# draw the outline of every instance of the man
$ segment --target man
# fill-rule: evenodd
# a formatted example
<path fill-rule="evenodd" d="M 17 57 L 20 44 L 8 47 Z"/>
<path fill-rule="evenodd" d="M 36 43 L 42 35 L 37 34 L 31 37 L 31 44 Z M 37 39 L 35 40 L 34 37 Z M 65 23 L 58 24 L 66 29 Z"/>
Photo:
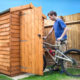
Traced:
<path fill-rule="evenodd" d="M 56 41 L 55 45 L 56 44 L 57 45 L 61 43 L 61 41 L 62 39 L 65 43 L 65 44 L 61 44 L 63 45 L 59 48 L 61 51 L 64 51 L 66 50 L 66 44 L 65 46 L 66 42 L 67 38 L 67 34 L 66 33 L 68 29 L 67 29 L 66 25 L 63 20 L 57 17 L 57 13 L 54 11 L 50 11 L 48 14 L 49 18 L 53 21 L 55 21 L 53 26 L 51 30 L 49 31 L 48 35 L 44 37 L 46 39 L 52 32 L 54 30 Z M 62 50 L 62 49 L 63 49 L 64 50 Z"/>

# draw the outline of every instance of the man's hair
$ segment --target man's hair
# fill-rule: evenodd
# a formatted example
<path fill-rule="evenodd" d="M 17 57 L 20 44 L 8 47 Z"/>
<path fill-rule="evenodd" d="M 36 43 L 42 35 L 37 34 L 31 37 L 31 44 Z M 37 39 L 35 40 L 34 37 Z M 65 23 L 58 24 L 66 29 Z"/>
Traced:
<path fill-rule="evenodd" d="M 50 11 L 48 14 L 48 16 L 51 15 L 49 16 L 54 16 L 52 15 L 57 16 L 57 13 L 54 11 Z"/>

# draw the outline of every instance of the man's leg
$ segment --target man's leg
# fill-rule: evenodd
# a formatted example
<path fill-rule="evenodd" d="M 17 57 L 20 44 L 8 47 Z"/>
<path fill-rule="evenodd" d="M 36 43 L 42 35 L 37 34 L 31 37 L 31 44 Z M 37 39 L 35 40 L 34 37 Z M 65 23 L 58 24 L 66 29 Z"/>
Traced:
<path fill-rule="evenodd" d="M 64 41 L 65 44 L 61 44 L 61 41 L 55 41 L 55 45 L 60 45 L 60 47 L 54 47 L 56 48 L 63 52 L 65 52 L 67 48 L 67 40 Z M 54 71 L 59 71 L 62 73 L 63 71 L 62 70 L 60 71 L 59 66 L 58 66 L 54 68 Z M 57 53 L 56 52 L 56 54 L 57 54 Z"/>
<path fill-rule="evenodd" d="M 62 45 L 61 43 L 61 46 L 59 48 L 60 51 L 65 52 L 67 49 L 67 41 L 66 39 Z"/>

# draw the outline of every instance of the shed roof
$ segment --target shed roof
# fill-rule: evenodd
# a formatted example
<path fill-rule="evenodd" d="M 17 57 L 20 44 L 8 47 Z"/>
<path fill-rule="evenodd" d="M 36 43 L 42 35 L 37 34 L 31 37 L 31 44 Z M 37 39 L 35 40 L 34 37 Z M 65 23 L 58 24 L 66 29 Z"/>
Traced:
<path fill-rule="evenodd" d="M 1 15 L 10 11 L 10 9 L 7 9 L 1 12 L 0 11 L 0 15 Z"/>
<path fill-rule="evenodd" d="M 36 7 L 31 3 L 29 4 L 20 6 L 7 9 L 7 10 L 0 12 L 0 15 L 4 14 L 8 12 L 13 12 L 22 10 L 27 9 L 31 9 Z M 42 16 L 43 18 L 47 18 L 46 17 L 43 13 Z"/>

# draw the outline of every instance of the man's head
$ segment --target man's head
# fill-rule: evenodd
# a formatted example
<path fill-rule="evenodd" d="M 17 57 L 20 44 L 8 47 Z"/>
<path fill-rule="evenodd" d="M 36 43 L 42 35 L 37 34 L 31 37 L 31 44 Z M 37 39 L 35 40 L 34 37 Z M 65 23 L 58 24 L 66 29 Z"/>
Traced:
<path fill-rule="evenodd" d="M 54 21 L 56 20 L 57 14 L 55 11 L 50 11 L 48 14 L 49 18 Z"/>

